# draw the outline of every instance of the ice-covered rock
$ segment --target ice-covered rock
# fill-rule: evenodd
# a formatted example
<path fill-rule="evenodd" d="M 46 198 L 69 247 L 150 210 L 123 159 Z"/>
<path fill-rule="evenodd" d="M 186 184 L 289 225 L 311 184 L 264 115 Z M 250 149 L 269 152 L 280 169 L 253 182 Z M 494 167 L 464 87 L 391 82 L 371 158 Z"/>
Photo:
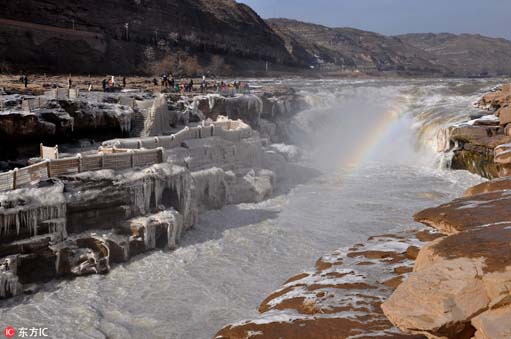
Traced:
<path fill-rule="evenodd" d="M 194 186 L 195 197 L 201 210 L 219 209 L 225 206 L 227 202 L 227 185 L 225 179 L 225 170 L 215 167 L 209 169 L 193 172 L 192 175 Z"/>
<path fill-rule="evenodd" d="M 275 182 L 275 174 L 269 170 L 256 170 L 253 169 L 249 170 L 227 171 L 226 178 L 228 189 L 227 204 L 234 204 L 254 202 L 259 202 L 269 198 L 273 193 L 273 189 Z"/>
<path fill-rule="evenodd" d="M 301 151 L 298 147 L 293 145 L 279 144 L 272 144 L 271 146 L 270 144 L 270 149 L 276 152 L 284 157 L 287 161 L 291 161 L 292 162 L 300 160 L 300 159 L 302 155 Z"/>
<path fill-rule="evenodd" d="M 66 203 L 63 192 L 64 187 L 61 183 L 48 187 L 19 189 L 14 191 L 0 192 L 0 245 L 14 241 L 28 238 L 34 236 L 45 234 L 58 233 L 61 237 L 65 237 L 66 230 L 60 222 L 48 222 L 66 217 Z"/>
<path fill-rule="evenodd" d="M 229 118 L 235 120 L 240 119 L 248 123 L 252 128 L 256 129 L 259 127 L 259 123 L 263 109 L 263 104 L 261 100 L 258 96 L 254 95 L 243 95 L 231 98 L 227 98 L 225 102 L 225 112 Z"/>
<path fill-rule="evenodd" d="M 142 240 L 145 246 L 144 251 L 148 251 L 158 248 L 164 248 L 175 249 L 183 231 L 183 220 L 181 215 L 176 211 L 172 209 L 148 216 L 140 217 L 132 219 L 128 222 L 128 226 L 131 230 L 130 244 L 133 241 Z M 131 253 L 132 255 L 137 253 Z"/>
<path fill-rule="evenodd" d="M 192 179 L 189 171 L 184 168 L 167 163 L 163 163 L 141 170 L 130 170 L 122 172 L 116 172 L 109 170 L 82 173 L 65 177 L 66 193 L 66 198 L 68 206 L 68 229 L 74 232 L 80 232 L 88 228 L 111 228 L 123 223 L 127 219 L 163 209 L 174 208 L 183 216 L 185 229 L 189 228 L 195 222 L 197 215 L 197 207 L 192 198 Z"/>

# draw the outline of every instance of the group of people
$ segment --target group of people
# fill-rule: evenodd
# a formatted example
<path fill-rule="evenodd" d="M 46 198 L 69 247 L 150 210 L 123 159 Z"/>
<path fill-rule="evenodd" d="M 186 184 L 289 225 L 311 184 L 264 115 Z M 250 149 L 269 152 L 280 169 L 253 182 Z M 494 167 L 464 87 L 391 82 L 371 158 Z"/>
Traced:
<path fill-rule="evenodd" d="M 20 78 L 19 80 L 23 85 L 24 83 L 24 87 L 27 88 L 28 86 L 28 81 L 29 83 L 28 76 L 25 74 L 27 73 L 23 73 Z"/>
<path fill-rule="evenodd" d="M 203 74 L 199 89 L 201 93 L 205 93 L 209 91 L 233 96 L 238 93 L 249 94 L 250 92 L 250 87 L 248 82 L 235 81 L 231 82 L 225 82 L 223 81 L 219 82 L 216 80 L 208 82 L 205 75 Z M 176 93 L 190 93 L 195 91 L 195 84 L 193 78 L 188 81 L 183 80 L 179 82 L 170 74 L 163 74 L 160 78 L 160 84 L 161 90 L 168 89 Z M 153 83 L 156 87 L 159 84 L 157 79 L 153 77 Z"/>
<path fill-rule="evenodd" d="M 116 86 L 115 76 L 111 76 L 111 77 L 106 76 L 102 81 L 102 86 L 103 92 L 105 92 L 113 90 Z M 122 77 L 122 88 L 125 88 L 126 86 L 126 77 Z M 91 86 L 93 85 L 89 84 L 89 91 L 93 90 L 92 89 Z"/>

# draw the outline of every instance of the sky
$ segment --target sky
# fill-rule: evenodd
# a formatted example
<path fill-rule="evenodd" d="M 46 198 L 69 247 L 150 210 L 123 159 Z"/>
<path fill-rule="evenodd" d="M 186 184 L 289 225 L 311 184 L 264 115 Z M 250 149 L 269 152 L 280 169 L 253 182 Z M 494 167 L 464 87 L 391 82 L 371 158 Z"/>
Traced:
<path fill-rule="evenodd" d="M 352 27 L 390 35 L 409 33 L 427 32 L 476 33 L 489 36 L 511 39 L 511 0 L 237 0 L 249 5 L 264 18 L 283 17 L 321 24 L 332 27 Z"/>

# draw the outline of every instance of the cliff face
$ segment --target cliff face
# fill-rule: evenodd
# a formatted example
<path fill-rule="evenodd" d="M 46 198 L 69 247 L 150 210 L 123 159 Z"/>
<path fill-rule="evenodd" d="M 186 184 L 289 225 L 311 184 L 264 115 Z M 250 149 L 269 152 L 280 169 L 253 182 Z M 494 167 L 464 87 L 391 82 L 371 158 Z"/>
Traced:
<path fill-rule="evenodd" d="M 109 71 L 128 73 L 145 71 L 148 64 L 157 60 L 170 53 L 181 51 L 206 58 L 215 54 L 252 60 L 269 60 L 276 63 L 290 62 L 290 58 L 280 39 L 252 9 L 233 0 L 147 0 L 110 1 L 88 0 L 81 1 L 43 0 L 6 2 L 0 11 L 0 60 L 17 68 L 23 67 L 58 72 L 89 72 L 94 73 Z"/>
<path fill-rule="evenodd" d="M 511 41 L 505 39 L 491 38 L 478 35 L 464 34 L 458 35 L 446 33 L 438 34 L 433 34 L 411 34 L 399 36 L 401 40 L 417 48 L 424 50 L 433 57 L 430 61 L 447 66 L 453 74 L 465 76 L 492 76 L 507 75 L 511 73 L 511 65 L 509 61 L 511 58 Z"/>
<path fill-rule="evenodd" d="M 511 67 L 508 62 L 511 56 L 511 41 L 475 35 L 429 34 L 414 34 L 392 37 L 350 28 L 333 28 L 286 19 L 263 20 L 249 7 L 234 0 L 86 0 L 17 0 L 9 1 L 0 8 L 0 71 L 16 72 L 23 70 L 58 73 L 127 74 L 139 73 L 152 74 L 173 70 L 172 64 L 187 65 L 186 75 L 201 75 L 203 68 L 213 73 L 224 73 L 229 70 L 246 73 L 265 70 L 266 61 L 270 61 L 272 70 L 286 70 L 294 73 L 301 72 L 312 66 L 323 73 L 361 72 L 373 75 L 388 73 L 404 75 L 453 76 L 478 76 L 511 74 Z"/>
<path fill-rule="evenodd" d="M 370 73 L 389 72 L 395 72 L 407 74 L 426 74 L 441 75 L 448 72 L 446 68 L 430 61 L 430 56 L 422 50 L 404 42 L 396 37 L 389 37 L 375 33 L 349 28 L 333 28 L 287 19 L 269 19 L 268 23 L 284 40 L 289 51 L 294 57 L 301 58 L 305 57 L 310 64 L 315 64 L 323 70 L 338 71 L 358 71 Z"/>

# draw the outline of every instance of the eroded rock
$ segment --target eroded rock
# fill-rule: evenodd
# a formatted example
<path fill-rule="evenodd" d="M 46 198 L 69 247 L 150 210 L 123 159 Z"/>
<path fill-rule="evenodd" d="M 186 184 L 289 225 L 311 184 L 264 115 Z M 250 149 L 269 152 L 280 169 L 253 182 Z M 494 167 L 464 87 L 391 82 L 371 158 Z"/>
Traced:
<path fill-rule="evenodd" d="M 511 223 L 476 228 L 436 240 L 422 249 L 416 262 L 413 274 L 397 288 L 394 293 L 382 306 L 385 313 L 394 324 L 404 331 L 415 333 L 425 333 L 432 336 L 440 337 L 455 338 L 465 331 L 470 331 L 472 319 L 488 309 L 508 304 L 511 299 L 511 260 Z"/>

